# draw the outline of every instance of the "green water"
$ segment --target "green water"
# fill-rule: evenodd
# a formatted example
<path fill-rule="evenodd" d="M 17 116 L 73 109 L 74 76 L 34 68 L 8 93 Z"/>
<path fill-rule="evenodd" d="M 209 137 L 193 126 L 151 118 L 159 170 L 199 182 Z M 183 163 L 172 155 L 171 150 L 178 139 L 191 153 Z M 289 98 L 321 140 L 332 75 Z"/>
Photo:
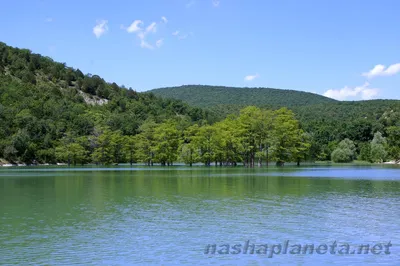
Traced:
<path fill-rule="evenodd" d="M 239 167 L 235 168 L 195 167 L 148 168 L 123 166 L 115 168 L 0 168 L 0 264 L 39 265 L 222 265 L 312 265 L 400 265 L 400 167 L 298 167 L 248 169 Z M 268 254 L 244 254 L 244 246 L 247 240 L 251 244 L 279 244 L 289 240 L 291 244 L 331 244 L 335 241 L 352 245 L 384 243 L 391 241 L 390 254 L 328 254 L 278 254 L 269 258 Z M 242 244 L 242 252 L 238 254 L 218 254 L 219 247 L 224 244 Z M 217 244 L 217 254 L 204 254 L 208 244 Z"/>

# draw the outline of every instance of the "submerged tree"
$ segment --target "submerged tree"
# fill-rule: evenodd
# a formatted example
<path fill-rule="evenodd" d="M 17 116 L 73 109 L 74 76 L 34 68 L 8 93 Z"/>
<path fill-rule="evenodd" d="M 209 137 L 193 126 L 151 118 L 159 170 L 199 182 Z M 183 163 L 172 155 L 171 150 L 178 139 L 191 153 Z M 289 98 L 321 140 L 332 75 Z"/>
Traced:
<path fill-rule="evenodd" d="M 177 160 L 178 156 L 179 140 L 180 136 L 177 127 L 177 123 L 173 120 L 168 120 L 163 123 L 159 124 L 154 130 L 154 145 L 153 149 L 155 156 L 155 160 L 163 165 L 172 165 Z"/>
<path fill-rule="evenodd" d="M 154 151 L 153 151 L 155 143 L 154 140 L 154 132 L 155 128 L 157 125 L 153 119 L 149 119 L 143 123 L 139 128 L 139 132 L 140 132 L 136 137 L 136 142 L 137 147 L 136 152 L 136 156 L 139 161 L 144 163 L 147 165 L 153 165 L 154 161 Z"/>
<path fill-rule="evenodd" d="M 193 142 L 195 146 L 199 152 L 200 161 L 206 165 L 206 166 L 210 166 L 212 162 L 213 162 L 215 158 L 216 148 L 216 131 L 215 127 L 214 127 L 210 125 L 205 125 L 201 127 L 200 127 L 197 133 L 193 139 Z"/>
<path fill-rule="evenodd" d="M 195 140 L 196 135 L 197 135 L 199 130 L 199 126 L 197 124 L 193 124 L 195 125 L 190 126 L 184 130 L 184 134 L 180 144 L 180 157 L 183 161 L 184 163 L 189 165 L 192 166 L 192 165 L 200 160 L 198 147 L 197 146 Z"/>
<path fill-rule="evenodd" d="M 67 163 L 68 165 L 72 164 L 75 165 L 79 163 L 82 164 L 86 163 L 88 151 L 81 145 L 71 133 L 69 133 L 64 136 L 55 150 L 55 155 L 58 161 Z"/>
<path fill-rule="evenodd" d="M 300 129 L 299 122 L 294 118 L 294 113 L 286 108 L 282 108 L 274 112 L 274 126 L 272 146 L 272 156 L 275 160 L 277 165 L 282 165 L 286 162 L 291 161 L 295 161 L 299 164 L 301 160 L 305 158 L 307 152 L 310 146 L 308 136 Z"/>
<path fill-rule="evenodd" d="M 136 140 L 134 136 L 124 136 L 123 139 L 123 150 L 127 159 L 129 159 L 129 162 L 132 167 L 133 164 L 135 155 L 136 147 Z"/>

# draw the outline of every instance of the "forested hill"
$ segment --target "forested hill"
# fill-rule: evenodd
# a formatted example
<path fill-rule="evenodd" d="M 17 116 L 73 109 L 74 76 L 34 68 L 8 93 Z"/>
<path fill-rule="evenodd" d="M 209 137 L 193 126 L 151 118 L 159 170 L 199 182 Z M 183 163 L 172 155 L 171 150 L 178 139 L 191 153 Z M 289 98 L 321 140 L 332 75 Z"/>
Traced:
<path fill-rule="evenodd" d="M 83 74 L 80 70 L 69 67 L 64 63 L 55 62 L 50 58 L 33 53 L 29 50 L 14 48 L 0 42 L 0 165 L 2 159 L 12 162 L 25 162 L 29 163 L 33 161 L 46 162 L 64 161 L 68 153 L 67 149 L 71 147 L 87 157 L 92 155 L 99 143 L 97 142 L 104 132 L 111 132 L 118 133 L 113 137 L 135 135 L 141 131 L 141 126 L 145 123 L 159 123 L 169 119 L 178 119 L 187 123 L 206 120 L 212 122 L 208 113 L 199 108 L 194 108 L 179 100 L 163 99 L 150 93 L 140 93 L 116 84 L 107 82 L 97 75 Z"/>
<path fill-rule="evenodd" d="M 186 86 L 175 87 L 171 87 L 155 89 L 150 91 L 156 95 L 166 98 L 180 99 L 194 106 L 205 107 L 210 107 L 223 104 L 225 105 L 250 106 L 248 105 L 263 106 L 286 107 L 310 105 L 336 102 L 335 100 L 316 94 L 307 92 L 292 90 L 287 90 L 268 88 L 250 88 L 228 87 L 215 86 L 193 85 L 184 85 Z"/>
<path fill-rule="evenodd" d="M 400 101 L 386 100 L 351 102 L 341 102 L 311 93 L 271 89 L 231 88 L 204 86 L 188 86 L 155 90 L 144 94 L 107 81 L 96 75 L 87 74 L 25 49 L 14 48 L 0 42 L 0 165 L 8 162 L 17 163 L 95 163 L 106 164 L 126 162 L 135 162 L 170 164 L 179 160 L 190 164 L 198 162 L 234 165 L 241 162 L 253 166 L 256 161 L 273 160 L 280 163 L 304 160 L 329 160 L 334 157 L 338 161 L 348 161 L 356 158 L 378 162 L 388 159 L 400 160 Z M 184 90 L 184 100 L 199 107 L 193 107 L 172 95 L 161 95 L 162 90 L 171 92 Z"/>
<path fill-rule="evenodd" d="M 180 99 L 196 106 L 200 106 L 223 118 L 233 114 L 238 115 L 242 109 L 249 105 L 254 105 L 262 108 L 275 110 L 283 106 L 293 111 L 303 130 L 308 133 L 312 141 L 311 151 L 312 157 L 322 160 L 328 160 L 340 141 L 349 139 L 355 142 L 359 158 L 364 160 L 369 157 L 364 154 L 374 137 L 375 133 L 379 132 L 392 141 L 391 153 L 393 158 L 400 158 L 400 100 L 394 100 L 342 101 L 338 101 L 315 94 L 297 91 L 262 88 L 237 88 L 202 86 L 187 86 L 157 89 L 151 92 L 162 97 Z"/>

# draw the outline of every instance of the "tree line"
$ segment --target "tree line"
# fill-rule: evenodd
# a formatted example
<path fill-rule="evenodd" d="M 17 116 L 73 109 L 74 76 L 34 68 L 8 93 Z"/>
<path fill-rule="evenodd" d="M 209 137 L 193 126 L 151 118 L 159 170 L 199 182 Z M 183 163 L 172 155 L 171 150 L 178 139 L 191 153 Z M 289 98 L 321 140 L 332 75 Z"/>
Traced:
<path fill-rule="evenodd" d="M 183 162 L 191 166 L 195 163 L 202 163 L 208 166 L 213 164 L 223 166 L 229 165 L 234 166 L 240 163 L 252 167 L 258 165 L 267 164 L 272 161 L 282 166 L 285 162 L 299 162 L 305 159 L 310 146 L 307 134 L 300 129 L 298 121 L 294 117 L 293 112 L 285 108 L 274 111 L 261 109 L 252 105 L 241 110 L 240 115 L 232 115 L 223 120 L 210 125 L 204 120 L 197 123 L 193 123 L 185 117 L 177 117 L 157 123 L 152 119 L 147 119 L 139 128 L 137 135 L 125 135 L 119 130 L 111 130 L 106 127 L 95 129 L 93 134 L 86 136 L 76 136 L 67 133 L 57 143 L 52 155 L 49 154 L 48 159 L 55 158 L 59 161 L 71 164 L 82 164 L 87 163 L 108 164 L 129 163 L 140 162 L 150 166 L 156 163 L 163 165 L 172 165 L 179 161 Z"/>
<path fill-rule="evenodd" d="M 400 159 L 400 101 L 327 102 L 322 104 L 315 104 L 316 97 L 309 105 L 296 106 L 290 105 L 290 110 L 276 106 L 246 107 L 239 104 L 219 105 L 214 109 L 204 109 L 190 106 L 179 100 L 160 98 L 151 93 L 140 93 L 113 83 L 108 83 L 96 75 L 84 74 L 78 69 L 74 69 L 28 50 L 15 48 L 0 43 L 0 158 L 9 162 L 40 163 L 66 162 L 71 164 L 92 163 L 109 164 L 127 162 L 159 163 L 165 165 L 181 161 L 190 165 L 199 162 L 209 165 L 235 165 L 239 163 L 252 166 L 274 161 L 279 165 L 289 162 L 328 160 L 347 162 L 355 159 L 376 162 Z M 284 97 L 289 99 L 294 92 L 287 91 L 274 100 Z M 106 100 L 101 104 L 94 104 L 99 99 Z M 308 102 L 304 97 L 303 104 Z M 300 94 L 305 97 L 309 94 Z"/>
<path fill-rule="evenodd" d="M 76 138 L 72 136 L 66 136 L 61 139 L 55 150 L 54 158 L 70 164 L 86 163 L 107 164 L 131 163 L 138 162 L 151 166 L 156 163 L 166 166 L 172 165 L 176 162 L 182 162 L 191 166 L 196 163 L 202 163 L 207 166 L 213 165 L 224 166 L 235 166 L 240 163 L 249 167 L 267 165 L 271 162 L 275 162 L 279 167 L 288 162 L 294 162 L 299 165 L 301 161 L 312 160 L 312 139 L 309 133 L 303 131 L 293 112 L 285 108 L 274 110 L 262 109 L 251 105 L 241 110 L 239 115 L 230 115 L 225 119 L 211 125 L 204 121 L 197 123 L 192 123 L 187 119 L 178 117 L 158 123 L 151 119 L 145 121 L 140 127 L 138 135 L 123 135 L 120 130 L 112 131 L 108 128 L 97 129 L 95 134 Z M 354 142 L 347 138 L 338 143 L 331 155 L 332 161 L 340 163 L 347 163 L 357 159 L 371 162 L 382 163 L 389 159 L 399 160 L 400 132 L 396 127 L 391 127 L 389 137 L 383 137 L 380 132 L 375 132 L 373 140 L 363 145 L 358 153 Z"/>

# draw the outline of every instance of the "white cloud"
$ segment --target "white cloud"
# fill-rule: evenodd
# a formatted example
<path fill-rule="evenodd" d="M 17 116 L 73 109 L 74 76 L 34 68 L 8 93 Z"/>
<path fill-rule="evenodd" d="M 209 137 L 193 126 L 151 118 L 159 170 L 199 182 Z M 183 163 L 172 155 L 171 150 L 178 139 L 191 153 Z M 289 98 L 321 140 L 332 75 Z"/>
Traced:
<path fill-rule="evenodd" d="M 398 64 L 393 64 L 386 68 L 384 65 L 380 64 L 377 65 L 372 69 L 368 72 L 362 74 L 362 76 L 364 76 L 368 78 L 371 78 L 379 76 L 390 76 L 400 73 L 400 63 L 396 63 Z"/>
<path fill-rule="evenodd" d="M 189 32 L 188 35 L 186 32 L 185 34 L 180 32 L 181 31 L 176 30 L 176 31 L 172 33 L 172 35 L 177 37 L 180 40 L 182 40 L 194 35 L 193 32 Z"/>
<path fill-rule="evenodd" d="M 374 98 L 379 94 L 379 89 L 373 88 L 369 88 L 370 83 L 366 82 L 361 86 L 357 86 L 359 87 L 352 88 L 345 86 L 344 88 L 335 90 L 331 89 L 325 92 L 324 96 L 335 99 L 340 100 L 345 100 L 348 98 L 353 97 L 353 98 L 357 97 L 361 97 L 362 100 L 368 100 Z"/>
<path fill-rule="evenodd" d="M 125 28 L 122 24 L 120 28 L 125 30 L 129 33 L 135 33 L 136 35 L 140 40 L 140 47 L 151 50 L 156 48 L 160 48 L 163 44 L 163 39 L 159 39 L 153 44 L 147 41 L 147 36 L 151 33 L 156 33 L 157 31 L 157 23 L 153 22 L 146 27 L 143 21 L 141 20 L 136 20 L 127 28 Z M 167 18 L 163 16 L 162 19 L 163 22 L 166 23 L 168 22 Z"/>
<path fill-rule="evenodd" d="M 212 3 L 214 7 L 218 7 L 220 3 L 220 1 L 218 0 L 212 0 Z"/>
<path fill-rule="evenodd" d="M 126 30 L 128 31 L 126 32 L 132 33 L 137 32 L 143 30 L 139 26 L 143 24 L 143 21 L 139 20 L 135 20 Z"/>
<path fill-rule="evenodd" d="M 156 41 L 156 45 L 159 49 L 163 44 L 164 40 L 162 39 L 160 39 Z"/>
<path fill-rule="evenodd" d="M 257 74 L 253 75 L 249 75 L 245 76 L 244 80 L 247 81 L 251 81 L 259 77 L 259 75 Z"/>
<path fill-rule="evenodd" d="M 158 25 L 154 22 L 152 22 L 146 29 L 146 33 L 153 32 L 154 34 L 157 30 L 156 26 Z"/>
<path fill-rule="evenodd" d="M 141 40 L 140 46 L 143 48 L 147 49 L 151 49 L 151 50 L 155 48 L 144 40 Z"/>
<path fill-rule="evenodd" d="M 364 89 L 362 92 L 362 96 L 360 97 L 364 100 L 369 100 L 375 98 L 379 93 L 379 89 L 376 89 L 372 88 L 370 89 Z"/>
<path fill-rule="evenodd" d="M 145 33 L 144 32 L 140 32 L 136 35 L 140 38 L 138 39 L 144 40 L 145 38 Z"/>
<path fill-rule="evenodd" d="M 98 20 L 96 25 L 93 29 L 93 32 L 97 38 L 99 38 L 108 31 L 108 24 L 107 26 L 108 21 L 106 20 Z"/>
<path fill-rule="evenodd" d="M 45 21 L 46 23 L 50 23 L 53 22 L 53 18 L 49 17 L 50 18 L 46 18 Z"/>

